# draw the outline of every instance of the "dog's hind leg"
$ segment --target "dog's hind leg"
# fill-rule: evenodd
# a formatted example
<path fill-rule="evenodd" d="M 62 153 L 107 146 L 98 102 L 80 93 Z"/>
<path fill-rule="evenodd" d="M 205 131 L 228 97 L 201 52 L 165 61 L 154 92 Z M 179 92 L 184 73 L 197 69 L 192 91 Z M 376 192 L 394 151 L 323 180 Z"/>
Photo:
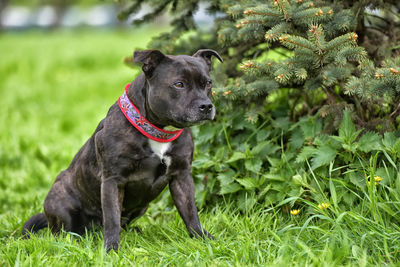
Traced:
<path fill-rule="evenodd" d="M 49 227 L 53 233 L 53 234 L 57 234 L 63 229 L 68 232 L 73 232 L 82 235 L 85 231 L 86 225 L 81 215 L 80 208 L 68 206 L 70 205 L 64 206 L 67 203 L 64 201 L 55 202 L 55 204 L 53 199 L 51 205 L 45 205 L 45 212 L 48 222 Z"/>
<path fill-rule="evenodd" d="M 53 186 L 50 191 L 46 198 L 44 205 L 44 210 L 48 221 L 48 225 L 52 232 L 55 234 L 59 233 L 62 228 L 66 231 L 70 232 L 74 232 L 79 234 L 83 234 L 85 230 L 86 225 L 86 221 L 82 215 L 79 199 L 75 196 L 71 190 L 68 190 L 68 185 L 66 185 L 61 181 L 57 181 Z"/>

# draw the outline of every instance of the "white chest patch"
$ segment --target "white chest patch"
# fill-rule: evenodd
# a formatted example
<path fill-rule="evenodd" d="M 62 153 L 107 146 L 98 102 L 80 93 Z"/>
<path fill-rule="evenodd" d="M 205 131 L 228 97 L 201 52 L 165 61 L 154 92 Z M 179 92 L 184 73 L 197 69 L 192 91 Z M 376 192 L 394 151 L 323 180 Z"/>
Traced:
<path fill-rule="evenodd" d="M 166 151 L 167 152 L 171 145 L 171 143 L 163 143 L 159 142 L 149 139 L 149 144 L 154 154 L 156 154 L 160 159 L 163 163 L 167 165 L 167 167 L 169 166 L 171 162 L 171 158 L 169 156 L 165 156 Z"/>

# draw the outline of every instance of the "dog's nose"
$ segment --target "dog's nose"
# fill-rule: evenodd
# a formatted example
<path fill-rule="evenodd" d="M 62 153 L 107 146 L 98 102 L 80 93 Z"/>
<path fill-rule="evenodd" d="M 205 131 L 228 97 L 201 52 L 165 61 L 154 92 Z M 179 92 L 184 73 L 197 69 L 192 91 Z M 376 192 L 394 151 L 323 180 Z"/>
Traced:
<path fill-rule="evenodd" d="M 201 104 L 199 107 L 200 112 L 205 113 L 210 113 L 212 111 L 213 107 L 214 106 L 210 103 L 206 103 L 208 104 Z"/>

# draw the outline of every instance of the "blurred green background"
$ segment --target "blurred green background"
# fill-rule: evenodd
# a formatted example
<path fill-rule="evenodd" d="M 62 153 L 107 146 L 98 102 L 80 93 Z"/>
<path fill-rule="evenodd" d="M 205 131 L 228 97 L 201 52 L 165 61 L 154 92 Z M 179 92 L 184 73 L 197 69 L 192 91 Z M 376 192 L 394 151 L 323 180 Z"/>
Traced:
<path fill-rule="evenodd" d="M 150 39 L 164 28 L 153 26 L 137 28 L 77 28 L 73 30 L 61 28 L 55 31 L 35 29 L 19 31 L 6 31 L 0 34 L 0 204 L 0 236 L 8 235 L 15 230 L 16 225 L 1 225 L 12 221 L 20 225 L 30 216 L 42 210 L 43 200 L 58 173 L 67 167 L 74 155 L 90 136 L 101 119 L 105 117 L 109 107 L 114 103 L 122 92 L 125 84 L 133 80 L 140 68 L 134 69 L 128 68 L 123 62 L 124 57 L 131 55 L 135 49 L 145 48 Z"/>

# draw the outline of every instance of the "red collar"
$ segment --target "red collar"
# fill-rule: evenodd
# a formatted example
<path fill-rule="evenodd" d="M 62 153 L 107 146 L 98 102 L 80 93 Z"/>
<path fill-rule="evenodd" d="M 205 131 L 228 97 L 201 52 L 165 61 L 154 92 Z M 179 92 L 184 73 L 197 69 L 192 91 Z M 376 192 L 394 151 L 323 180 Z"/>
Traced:
<path fill-rule="evenodd" d="M 155 141 L 164 143 L 173 141 L 179 137 L 183 130 L 183 129 L 176 131 L 169 131 L 161 129 L 153 125 L 149 122 L 141 115 L 139 111 L 129 99 L 127 95 L 127 91 L 130 85 L 131 84 L 126 84 L 124 92 L 118 101 L 119 106 L 122 112 L 131 124 L 144 135 L 149 138 Z"/>

